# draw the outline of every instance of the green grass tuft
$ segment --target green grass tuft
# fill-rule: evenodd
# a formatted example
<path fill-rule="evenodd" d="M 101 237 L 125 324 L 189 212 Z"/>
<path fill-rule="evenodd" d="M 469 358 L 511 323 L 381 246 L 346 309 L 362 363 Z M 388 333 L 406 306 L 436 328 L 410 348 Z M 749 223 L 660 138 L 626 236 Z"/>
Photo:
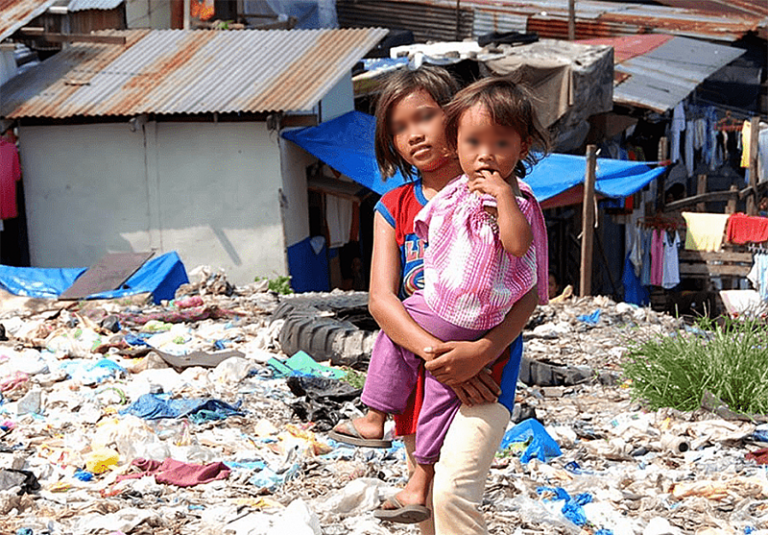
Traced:
<path fill-rule="evenodd" d="M 623 372 L 631 382 L 630 386 L 633 399 L 646 402 L 654 410 L 667 406 L 687 412 L 699 408 L 704 392 L 709 391 L 727 404 L 730 409 L 749 414 L 768 414 L 768 327 L 762 319 L 742 318 L 725 318 L 719 322 L 704 318 L 699 319 L 693 328 L 684 328 L 664 337 L 631 343 L 622 361 Z"/>

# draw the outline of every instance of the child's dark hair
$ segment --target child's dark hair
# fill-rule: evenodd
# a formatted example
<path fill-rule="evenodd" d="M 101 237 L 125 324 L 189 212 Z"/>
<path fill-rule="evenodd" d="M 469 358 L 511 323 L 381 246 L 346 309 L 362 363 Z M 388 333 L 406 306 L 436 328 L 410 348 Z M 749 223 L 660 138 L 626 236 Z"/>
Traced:
<path fill-rule="evenodd" d="M 424 90 L 441 106 L 447 104 L 459 88 L 458 84 L 444 68 L 426 65 L 414 70 L 406 70 L 398 71 L 389 75 L 383 85 L 377 102 L 375 114 L 376 119 L 375 142 L 376 158 L 380 169 L 384 177 L 391 177 L 399 170 L 406 179 L 413 179 L 413 173 L 411 165 L 402 158 L 395 149 L 391 129 L 391 114 L 394 107 L 401 99 L 416 91 Z"/>
<path fill-rule="evenodd" d="M 528 144 L 528 152 L 524 159 L 519 162 L 515 168 L 515 175 L 523 179 L 533 165 L 551 149 L 549 132 L 540 125 L 529 91 L 520 84 L 508 77 L 488 77 L 475 82 L 458 92 L 454 98 L 446 107 L 446 139 L 451 149 L 456 149 L 459 120 L 464 113 L 477 104 L 481 104 L 490 114 L 493 121 L 497 124 L 515 129 Z"/>

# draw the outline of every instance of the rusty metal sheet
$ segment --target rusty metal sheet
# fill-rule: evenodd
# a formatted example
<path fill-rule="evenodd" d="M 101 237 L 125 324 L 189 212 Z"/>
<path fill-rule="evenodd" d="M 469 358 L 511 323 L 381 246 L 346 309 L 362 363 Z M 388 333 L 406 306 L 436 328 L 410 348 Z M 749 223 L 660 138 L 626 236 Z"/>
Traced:
<path fill-rule="evenodd" d="M 145 113 L 162 114 L 231 113 L 237 112 L 308 111 L 372 48 L 387 34 L 388 30 L 376 28 L 335 30 L 206 31 L 184 30 L 134 30 L 103 32 L 110 35 L 124 35 L 127 41 L 125 46 L 97 44 L 75 44 L 30 71 L 11 80 L 0 89 L 3 93 L 0 116 L 8 118 L 31 117 L 62 118 L 77 116 L 131 116 Z"/>
<path fill-rule="evenodd" d="M 0 41 L 5 39 L 30 22 L 31 20 L 45 12 L 56 0 L 0 0 Z"/>

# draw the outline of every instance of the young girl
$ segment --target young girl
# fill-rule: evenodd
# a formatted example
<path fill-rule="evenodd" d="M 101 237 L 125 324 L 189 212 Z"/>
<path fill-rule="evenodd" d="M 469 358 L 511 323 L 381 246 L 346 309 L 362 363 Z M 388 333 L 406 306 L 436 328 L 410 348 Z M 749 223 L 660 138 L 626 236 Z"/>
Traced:
<path fill-rule="evenodd" d="M 525 175 L 523 160 L 532 161 L 527 148 L 532 142 L 546 147 L 546 138 L 536 124 L 531 105 L 520 88 L 509 80 L 485 79 L 461 91 L 447 108 L 447 138 L 457 151 L 464 175 L 445 186 L 415 218 L 415 233 L 430 245 L 424 257 L 425 291 L 415 293 L 403 303 L 412 318 L 434 336 L 443 340 L 475 340 L 503 321 L 510 310 L 537 282 L 546 301 L 546 233 L 540 209 L 528 188 L 523 186 L 526 196 L 515 199 L 520 192 L 515 175 Z M 387 412 L 398 413 L 404 410 L 423 360 L 394 343 L 385 332 L 377 339 L 362 400 L 372 409 L 363 419 L 342 423 L 330 433 L 333 438 L 358 445 L 385 446 L 381 438 Z M 423 406 L 418 420 L 414 455 L 418 464 L 405 490 L 375 515 L 380 518 L 401 522 L 419 522 L 430 516 L 428 508 L 424 505 L 445 434 L 459 408 L 459 400 L 451 389 L 427 373 Z M 418 155 L 424 143 L 415 143 L 410 154 Z M 418 503 L 406 502 L 415 497 Z"/>

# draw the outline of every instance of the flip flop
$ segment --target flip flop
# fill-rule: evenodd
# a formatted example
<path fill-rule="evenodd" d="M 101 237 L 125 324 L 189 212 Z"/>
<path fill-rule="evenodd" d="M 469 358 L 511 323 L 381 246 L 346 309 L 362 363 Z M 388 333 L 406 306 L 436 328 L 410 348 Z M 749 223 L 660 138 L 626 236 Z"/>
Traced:
<path fill-rule="evenodd" d="M 354 425 L 352 420 L 343 420 L 336 425 L 332 430 L 328 432 L 328 436 L 334 440 L 356 446 L 376 448 L 392 448 L 392 440 L 376 439 L 368 439 L 363 437 Z"/>
<path fill-rule="evenodd" d="M 431 511 L 424 505 L 402 505 L 397 498 L 393 496 L 384 502 L 395 506 L 397 508 L 391 509 L 378 509 L 374 511 L 374 517 L 385 521 L 408 524 L 419 523 L 428 519 L 431 515 Z"/>

